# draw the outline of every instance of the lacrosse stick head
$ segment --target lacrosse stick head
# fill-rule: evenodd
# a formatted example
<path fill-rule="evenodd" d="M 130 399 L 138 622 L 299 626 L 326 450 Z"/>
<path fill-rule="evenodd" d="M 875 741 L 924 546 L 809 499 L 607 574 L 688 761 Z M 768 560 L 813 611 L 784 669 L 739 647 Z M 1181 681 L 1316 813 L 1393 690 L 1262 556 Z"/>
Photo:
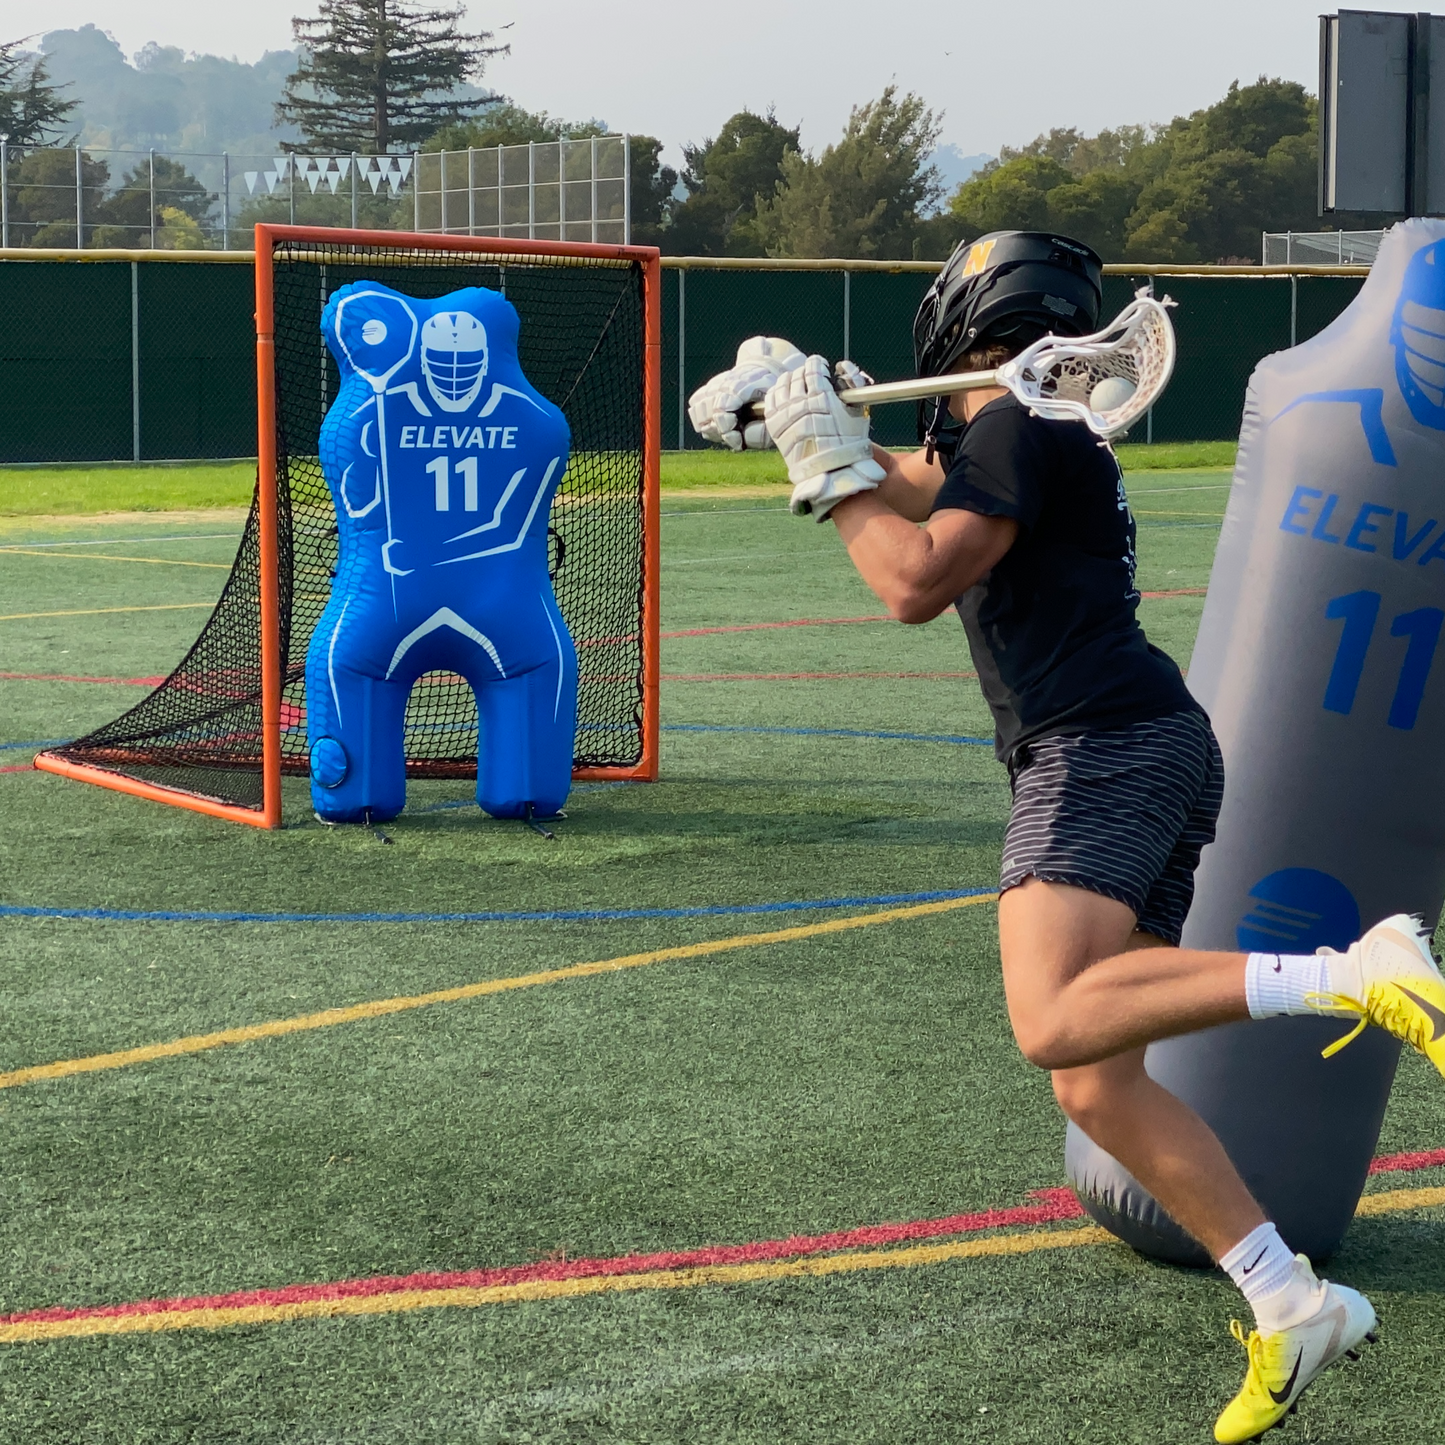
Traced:
<path fill-rule="evenodd" d="M 1160 301 L 1141 290 L 1130 304 L 1105 330 L 1080 338 L 1044 337 L 998 369 L 998 380 L 1035 414 L 1053 420 L 1082 420 L 1099 436 L 1111 438 L 1122 434 L 1152 406 L 1169 382 L 1175 360 L 1175 335 L 1167 312 L 1175 303 L 1167 297 Z"/>

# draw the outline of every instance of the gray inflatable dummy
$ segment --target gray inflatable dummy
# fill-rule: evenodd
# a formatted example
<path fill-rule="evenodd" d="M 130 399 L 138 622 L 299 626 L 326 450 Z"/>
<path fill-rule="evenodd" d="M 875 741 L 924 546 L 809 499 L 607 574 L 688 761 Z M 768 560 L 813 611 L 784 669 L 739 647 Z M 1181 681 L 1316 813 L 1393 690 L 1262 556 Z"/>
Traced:
<path fill-rule="evenodd" d="M 1414 220 L 1391 229 L 1359 297 L 1329 328 L 1308 342 L 1260 362 L 1248 389 L 1237 467 L 1188 680 L 1218 731 L 1228 776 L 1217 840 L 1204 854 L 1183 941 L 1187 947 L 1285 953 L 1344 946 L 1386 914 L 1421 911 L 1433 925 L 1445 894 L 1445 658 L 1437 648 L 1445 616 L 1445 222 Z M 1376 1143 L 1398 1056 L 1397 1042 L 1373 1028 L 1327 1061 L 1320 1051 L 1351 1028 L 1350 1020 L 1289 1018 L 1231 1025 L 1152 1045 L 1145 1056 L 1149 1074 L 1203 1115 L 1290 1246 L 1320 1260 L 1337 1248 L 1353 1215 Z M 1066 1145 L 1066 1169 L 1088 1213 L 1135 1248 L 1162 1259 L 1203 1265 L 1209 1259 L 1119 1164 L 1071 1125 Z"/>

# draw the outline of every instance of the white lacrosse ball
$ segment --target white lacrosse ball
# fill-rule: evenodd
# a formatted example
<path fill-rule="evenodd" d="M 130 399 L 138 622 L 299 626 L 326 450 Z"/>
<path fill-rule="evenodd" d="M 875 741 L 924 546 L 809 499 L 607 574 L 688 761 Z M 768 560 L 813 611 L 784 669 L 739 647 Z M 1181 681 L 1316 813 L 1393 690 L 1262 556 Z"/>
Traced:
<path fill-rule="evenodd" d="M 1092 411 L 1100 415 L 1116 410 L 1126 404 L 1133 395 L 1136 389 L 1134 384 L 1123 376 L 1112 376 L 1104 379 L 1095 386 L 1090 394 L 1089 404 Z"/>

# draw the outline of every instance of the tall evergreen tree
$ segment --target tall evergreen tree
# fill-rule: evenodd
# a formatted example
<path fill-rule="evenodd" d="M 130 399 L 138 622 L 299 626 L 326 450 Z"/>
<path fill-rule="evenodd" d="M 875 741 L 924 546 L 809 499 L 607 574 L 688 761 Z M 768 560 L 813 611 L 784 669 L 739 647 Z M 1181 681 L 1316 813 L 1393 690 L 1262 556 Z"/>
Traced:
<path fill-rule="evenodd" d="M 44 57 L 30 54 L 23 50 L 24 40 L 0 43 L 0 134 L 6 134 L 10 148 L 20 149 L 51 143 L 59 140 L 64 124 L 79 102 L 61 95 L 63 87 L 49 84 Z"/>
<path fill-rule="evenodd" d="M 454 124 L 490 101 L 493 97 L 459 98 L 454 93 L 471 79 L 480 77 L 487 58 L 509 48 L 490 45 L 491 32 L 464 33 L 457 27 L 465 9 L 422 9 L 403 0 L 321 0 L 317 18 L 293 20 L 293 32 L 303 52 L 299 67 L 288 79 L 283 100 L 275 107 L 279 121 L 297 125 L 311 147 L 328 151 L 385 153 L 393 146 L 418 146 L 443 125 Z"/>

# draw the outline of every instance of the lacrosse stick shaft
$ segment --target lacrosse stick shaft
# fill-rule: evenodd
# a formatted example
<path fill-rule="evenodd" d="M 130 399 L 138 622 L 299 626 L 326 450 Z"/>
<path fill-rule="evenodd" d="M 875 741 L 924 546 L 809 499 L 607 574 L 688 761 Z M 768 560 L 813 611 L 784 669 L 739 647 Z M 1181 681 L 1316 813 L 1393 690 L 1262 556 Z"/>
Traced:
<path fill-rule="evenodd" d="M 997 370 L 968 373 L 950 373 L 939 376 L 910 379 L 841 390 L 837 395 L 847 405 L 873 405 L 916 400 L 999 386 Z"/>

